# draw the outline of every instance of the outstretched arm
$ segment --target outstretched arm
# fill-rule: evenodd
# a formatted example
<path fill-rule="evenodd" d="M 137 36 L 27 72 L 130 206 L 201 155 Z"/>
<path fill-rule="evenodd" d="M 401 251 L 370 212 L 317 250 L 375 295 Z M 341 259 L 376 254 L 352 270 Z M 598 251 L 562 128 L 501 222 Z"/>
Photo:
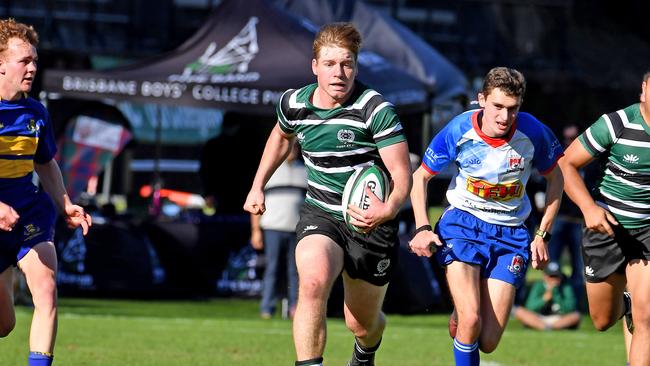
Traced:
<path fill-rule="evenodd" d="M 243 207 L 244 210 L 253 214 L 258 215 L 263 214 L 265 210 L 263 189 L 266 184 L 272 175 L 289 154 L 293 137 L 284 133 L 276 123 L 268 139 L 256 174 L 254 180 Z"/>
<path fill-rule="evenodd" d="M 86 235 L 89 228 L 92 224 L 91 216 L 86 213 L 82 207 L 72 203 L 65 189 L 60 169 L 56 161 L 53 159 L 48 162 L 43 164 L 35 163 L 35 170 L 38 175 L 44 189 L 53 200 L 59 211 L 64 215 L 69 227 L 74 228 L 81 226 L 84 235 Z"/>

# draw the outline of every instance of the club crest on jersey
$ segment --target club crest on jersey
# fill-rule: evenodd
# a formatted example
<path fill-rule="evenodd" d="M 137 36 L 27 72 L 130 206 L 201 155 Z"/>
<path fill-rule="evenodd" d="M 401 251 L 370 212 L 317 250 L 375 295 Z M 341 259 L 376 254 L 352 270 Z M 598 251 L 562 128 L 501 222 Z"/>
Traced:
<path fill-rule="evenodd" d="M 337 132 L 337 136 L 338 140 L 345 143 L 349 143 L 354 141 L 355 137 L 355 135 L 353 131 L 346 129 L 342 129 Z"/>
<path fill-rule="evenodd" d="M 27 125 L 27 129 L 31 132 L 33 133 L 37 133 L 39 131 L 40 127 L 38 123 L 33 119 L 30 119 Z"/>
<path fill-rule="evenodd" d="M 352 146 L 355 140 L 355 135 L 354 131 L 347 129 L 342 129 L 337 132 L 337 138 L 342 144 L 337 146 L 337 148 L 348 148 Z"/>
<path fill-rule="evenodd" d="M 515 255 L 512 259 L 511 264 L 507 267 L 510 272 L 517 276 L 521 275 L 521 274 L 524 269 L 524 261 L 523 257 L 519 255 Z"/>
<path fill-rule="evenodd" d="M 519 198 L 523 195 L 524 189 L 523 184 L 518 180 L 506 183 L 492 183 L 471 177 L 468 177 L 466 183 L 466 189 L 473 194 L 485 199 L 490 199 L 498 201 L 508 201 L 514 198 Z"/>
<path fill-rule="evenodd" d="M 524 158 L 521 156 L 517 154 L 518 155 L 512 155 L 507 158 L 508 160 L 508 166 L 506 172 L 507 173 L 515 172 L 517 171 L 521 171 L 525 169 Z"/>

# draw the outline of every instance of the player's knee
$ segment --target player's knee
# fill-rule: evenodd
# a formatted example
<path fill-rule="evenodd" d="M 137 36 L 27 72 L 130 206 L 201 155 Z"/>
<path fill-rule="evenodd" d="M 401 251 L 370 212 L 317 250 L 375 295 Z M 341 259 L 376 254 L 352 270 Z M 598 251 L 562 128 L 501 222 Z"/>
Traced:
<path fill-rule="evenodd" d="M 317 278 L 301 278 L 299 282 L 299 297 L 303 299 L 314 299 L 325 298 L 327 297 L 328 287 L 325 281 Z"/>
<path fill-rule="evenodd" d="M 458 326 L 459 328 L 463 328 L 466 332 L 473 334 L 479 334 L 481 327 L 481 319 L 479 314 L 471 313 L 473 314 L 465 314 L 461 317 L 459 315 Z"/>
<path fill-rule="evenodd" d="M 362 339 L 366 337 L 370 334 L 375 334 L 378 332 L 383 333 L 386 323 L 383 314 L 377 317 L 370 319 L 358 319 L 352 316 L 346 317 L 345 322 L 348 329 L 358 338 Z"/>
<path fill-rule="evenodd" d="M 605 331 L 611 327 L 612 325 L 616 323 L 616 320 L 614 319 L 610 316 L 606 314 L 601 314 L 595 313 L 591 315 L 592 321 L 592 322 L 597 331 Z"/>
<path fill-rule="evenodd" d="M 485 341 L 481 341 L 479 345 L 479 349 L 484 353 L 491 353 L 496 350 L 497 347 L 499 342 L 499 339 L 490 339 Z"/>

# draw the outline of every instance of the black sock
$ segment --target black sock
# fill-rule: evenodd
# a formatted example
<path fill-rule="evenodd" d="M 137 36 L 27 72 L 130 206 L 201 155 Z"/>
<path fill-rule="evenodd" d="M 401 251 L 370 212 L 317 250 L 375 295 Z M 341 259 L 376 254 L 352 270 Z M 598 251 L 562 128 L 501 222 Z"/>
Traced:
<path fill-rule="evenodd" d="M 623 294 L 624 306 L 623 313 L 619 319 L 628 314 L 631 313 L 632 308 L 631 299 L 629 292 L 624 292 Z"/>
<path fill-rule="evenodd" d="M 381 339 L 377 344 L 371 347 L 367 347 L 363 346 L 359 343 L 358 339 L 355 338 L 355 345 L 353 353 L 353 360 L 358 364 L 364 365 L 366 364 L 370 365 L 374 364 L 375 353 L 379 347 L 381 343 Z"/>
<path fill-rule="evenodd" d="M 310 360 L 297 361 L 295 362 L 295 366 L 313 366 L 317 365 L 322 366 L 323 361 L 323 357 L 317 357 L 319 358 L 308 359 Z"/>

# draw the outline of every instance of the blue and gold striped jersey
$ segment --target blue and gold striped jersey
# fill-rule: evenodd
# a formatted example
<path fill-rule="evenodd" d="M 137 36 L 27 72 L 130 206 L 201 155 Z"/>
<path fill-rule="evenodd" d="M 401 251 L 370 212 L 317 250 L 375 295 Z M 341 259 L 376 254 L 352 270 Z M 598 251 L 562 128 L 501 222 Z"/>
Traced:
<path fill-rule="evenodd" d="M 32 174 L 34 170 L 34 163 L 44 164 L 50 161 L 56 153 L 56 147 L 51 124 L 48 113 L 43 105 L 32 98 L 26 96 L 16 101 L 0 100 L 0 201 L 10 205 L 15 208 L 20 208 L 28 204 L 38 190 L 32 183 Z"/>

